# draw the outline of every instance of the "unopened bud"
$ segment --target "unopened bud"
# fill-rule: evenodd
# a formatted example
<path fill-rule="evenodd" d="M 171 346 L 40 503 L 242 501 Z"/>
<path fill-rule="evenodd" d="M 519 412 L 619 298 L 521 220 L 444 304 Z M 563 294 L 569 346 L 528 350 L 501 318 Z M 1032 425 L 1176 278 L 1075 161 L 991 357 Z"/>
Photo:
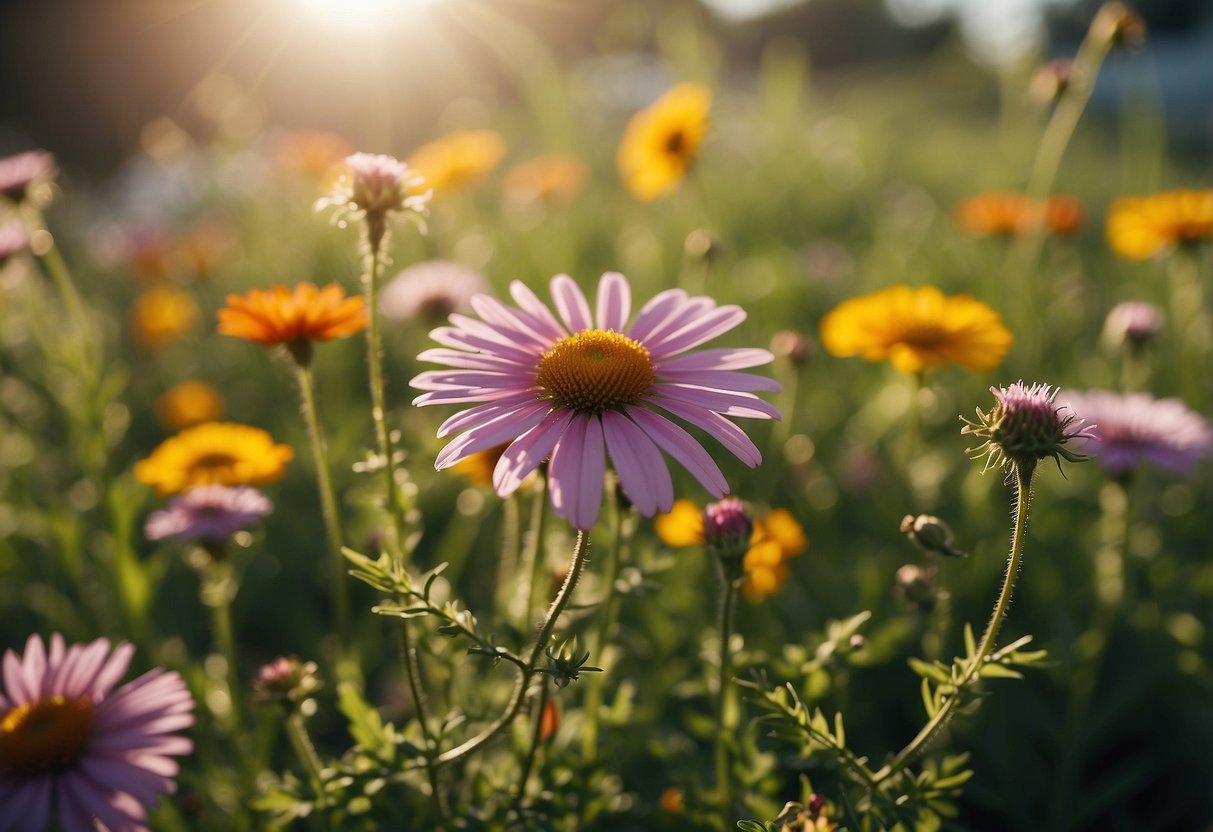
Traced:
<path fill-rule="evenodd" d="M 259 700 L 269 702 L 279 702 L 293 707 L 321 688 L 316 662 L 305 662 L 293 657 L 280 657 L 260 668 L 253 684 L 254 695 Z"/>
<path fill-rule="evenodd" d="M 905 564 L 896 571 L 894 582 L 894 594 L 909 604 L 925 611 L 933 609 L 939 598 L 935 582 L 937 571 L 934 567 L 923 568 L 915 564 Z"/>
<path fill-rule="evenodd" d="M 779 330 L 772 338 L 770 349 L 777 357 L 786 359 L 795 365 L 803 364 L 812 357 L 813 348 L 811 343 L 801 334 L 793 330 Z"/>
<path fill-rule="evenodd" d="M 1073 61 L 1069 58 L 1058 58 L 1048 62 L 1037 69 L 1032 76 L 1029 83 L 1028 94 L 1032 99 L 1046 105 L 1056 103 L 1066 91 L 1070 85 L 1073 67 Z"/>
<path fill-rule="evenodd" d="M 940 518 L 930 515 L 906 515 L 901 522 L 899 530 L 926 551 L 933 552 L 951 557 L 962 557 L 966 554 L 954 547 L 954 534 L 948 525 Z"/>
<path fill-rule="evenodd" d="M 702 229 L 695 229 L 689 233 L 684 243 L 684 253 L 688 260 L 701 262 L 708 265 L 718 259 L 721 253 L 721 247 L 719 241 L 709 231 Z"/>
<path fill-rule="evenodd" d="M 704 542 L 709 552 L 722 560 L 740 560 L 748 550 L 753 528 L 753 523 L 741 500 L 735 497 L 727 497 L 717 502 L 709 505 L 704 509 L 703 526 Z"/>
<path fill-rule="evenodd" d="M 1090 32 L 1095 39 L 1108 43 L 1112 47 L 1134 49 L 1143 45 L 1146 34 L 1146 27 L 1143 19 L 1121 2 L 1108 2 L 1101 7 L 1092 22 Z"/>

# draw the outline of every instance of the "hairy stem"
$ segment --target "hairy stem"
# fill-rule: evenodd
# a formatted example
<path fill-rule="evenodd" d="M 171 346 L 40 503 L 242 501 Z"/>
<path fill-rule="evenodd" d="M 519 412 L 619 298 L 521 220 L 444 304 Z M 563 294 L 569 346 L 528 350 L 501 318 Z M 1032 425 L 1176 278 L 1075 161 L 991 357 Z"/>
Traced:
<path fill-rule="evenodd" d="M 317 807 L 322 829 L 329 830 L 330 826 L 327 812 L 328 804 L 322 773 L 323 767 L 307 731 L 303 716 L 298 710 L 293 710 L 287 718 L 287 734 L 293 750 L 306 773 L 316 797 Z"/>
<path fill-rule="evenodd" d="M 592 640 L 587 647 L 596 660 L 601 658 L 615 621 L 615 586 L 618 580 L 624 536 L 625 511 L 617 502 L 613 501 L 611 544 L 608 551 L 606 567 L 604 571 L 604 594 L 598 612 L 597 626 L 593 632 Z M 588 681 L 584 705 L 585 721 L 582 728 L 582 758 L 588 762 L 596 755 L 598 743 L 599 714 L 606 674 L 594 674 Z"/>
<path fill-rule="evenodd" d="M 1009 607 L 1021 563 L 1031 496 L 1031 486 L 1035 465 L 1016 465 L 1012 471 L 1016 498 L 1011 546 L 1001 590 L 996 601 L 988 624 L 975 653 L 957 684 L 955 693 L 945 701 L 935 714 L 908 745 L 897 754 L 892 761 L 875 774 L 874 783 L 878 785 L 909 766 L 923 753 L 942 728 L 950 721 L 963 691 L 978 678 L 980 670 L 986 659 L 993 651 L 995 641 Z"/>
<path fill-rule="evenodd" d="M 528 749 L 523 764 L 515 797 L 515 805 L 521 805 L 525 797 L 528 783 L 534 764 L 538 748 L 542 739 L 542 732 L 544 721 L 544 714 L 548 701 L 549 694 L 548 681 L 546 678 L 540 680 L 540 690 L 536 705 L 535 717 Z"/>
<path fill-rule="evenodd" d="M 340 650 L 343 654 L 350 640 L 349 603 L 345 572 L 345 560 L 341 553 L 343 543 L 336 500 L 328 464 L 327 445 L 320 422 L 315 396 L 313 375 L 309 367 L 294 363 L 316 472 L 317 482 L 331 565 L 333 585 L 335 624 Z"/>
<path fill-rule="evenodd" d="M 720 563 L 721 595 L 719 621 L 719 667 L 717 699 L 717 727 L 715 747 L 715 768 L 721 815 L 724 831 L 733 828 L 732 805 L 733 801 L 732 766 L 729 744 L 735 721 L 730 697 L 732 668 L 730 647 L 737 590 L 735 579 L 730 576 L 728 568 Z"/>
<path fill-rule="evenodd" d="M 588 558 L 589 546 L 589 537 L 587 532 L 578 531 L 570 567 L 560 591 L 550 607 L 532 645 L 524 667 L 520 668 L 514 689 L 502 715 L 484 731 L 455 748 L 442 753 L 437 759 L 438 764 L 447 764 L 463 758 L 489 741 L 511 724 L 521 710 L 530 680 L 537 671 L 537 664 L 560 616 L 568 605 Z"/>

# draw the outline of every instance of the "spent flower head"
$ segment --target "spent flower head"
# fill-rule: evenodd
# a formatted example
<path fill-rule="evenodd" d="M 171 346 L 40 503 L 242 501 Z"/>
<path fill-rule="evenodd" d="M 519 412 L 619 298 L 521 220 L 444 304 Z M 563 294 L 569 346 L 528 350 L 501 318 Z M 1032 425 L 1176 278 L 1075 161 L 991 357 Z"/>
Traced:
<path fill-rule="evenodd" d="M 343 160 L 347 169 L 337 181 L 332 191 L 314 204 L 316 212 L 334 207 L 333 221 L 342 228 L 351 220 L 365 219 L 371 246 L 377 247 L 386 230 L 387 217 L 393 213 L 404 213 L 419 222 L 431 197 L 428 191 L 417 193 L 423 182 L 407 164 L 391 156 L 383 154 L 355 153 Z"/>
<path fill-rule="evenodd" d="M 987 458 L 982 471 L 1001 465 L 1009 473 L 1016 467 L 1030 473 L 1040 459 L 1051 457 L 1060 465 L 1061 458 L 1074 463 L 1087 457 L 1066 447 L 1072 440 L 1091 437 L 1090 427 L 1066 406 L 1053 404 L 1057 390 L 1046 384 L 1036 383 L 1029 386 L 1020 381 L 1005 388 L 991 387 L 997 403 L 988 413 L 976 408 L 977 422 L 960 417 L 966 426 L 960 432 L 984 440 L 982 444 L 968 451 L 974 459 Z"/>
<path fill-rule="evenodd" d="M 951 557 L 962 557 L 966 554 L 954 547 L 955 540 L 954 533 L 947 523 L 935 516 L 925 515 L 906 515 L 901 522 L 899 530 L 925 551 L 936 553 Z"/>

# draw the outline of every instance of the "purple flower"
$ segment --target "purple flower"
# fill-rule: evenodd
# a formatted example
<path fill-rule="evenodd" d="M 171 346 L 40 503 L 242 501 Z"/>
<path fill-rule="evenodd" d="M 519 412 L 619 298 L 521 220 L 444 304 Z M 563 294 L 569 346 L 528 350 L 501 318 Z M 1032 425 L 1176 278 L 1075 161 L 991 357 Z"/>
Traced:
<path fill-rule="evenodd" d="M 972 422 L 962 417 L 966 425 L 960 432 L 984 439 L 983 444 L 969 451 L 974 460 L 986 457 L 985 470 L 999 465 L 1009 472 L 1014 465 L 1030 471 L 1040 459 L 1051 457 L 1060 464 L 1060 458 L 1074 463 L 1086 458 L 1065 446 L 1072 440 L 1089 435 L 1089 428 L 1066 406 L 1053 404 L 1058 391 L 1046 384 L 1036 383 L 1027 387 L 1021 380 L 1005 388 L 990 387 L 997 401 L 988 414 L 977 408 L 978 421 Z"/>
<path fill-rule="evenodd" d="M 383 289 L 380 300 L 383 317 L 400 321 L 419 318 L 432 324 L 441 323 L 451 312 L 468 310 L 472 296 L 488 291 L 488 285 L 480 274 L 457 263 L 441 260 L 431 260 L 414 264 L 400 271 Z"/>
<path fill-rule="evenodd" d="M 27 248 L 29 244 L 29 239 L 22 223 L 13 221 L 0 225 L 0 266 L 4 265 L 12 257 Z"/>
<path fill-rule="evenodd" d="M 380 154 L 357 153 L 349 156 L 344 160 L 347 170 L 337 182 L 332 192 L 316 202 L 314 208 L 318 211 L 331 207 L 337 209 L 333 219 L 343 228 L 347 219 L 366 219 L 373 241 L 377 247 L 386 227 L 386 218 L 389 213 L 401 211 L 408 212 L 416 219 L 426 208 L 430 195 L 428 191 L 416 192 L 421 190 L 424 182 L 407 164 L 391 156 Z"/>
<path fill-rule="evenodd" d="M 53 814 L 64 832 L 93 832 L 98 821 L 113 832 L 147 832 L 147 811 L 165 793 L 173 793 L 178 765 L 171 757 L 191 753 L 192 741 L 170 733 L 194 725 L 194 702 L 179 673 L 155 669 L 114 691 L 114 687 L 127 670 L 135 648 L 126 642 L 113 649 L 107 639 L 66 647 L 61 635 L 52 635 L 48 654 L 39 635 L 29 636 L 23 656 L 7 650 L 3 662 L 4 693 L 0 693 L 0 832 L 41 832 L 51 827 Z"/>
<path fill-rule="evenodd" d="M 688 469 L 711 494 L 722 498 L 729 489 L 720 469 L 697 440 L 660 410 L 704 430 L 752 468 L 762 460 L 756 445 L 728 417 L 778 419 L 779 412 L 752 392 L 780 389 L 771 379 L 735 371 L 768 363 L 774 359 L 768 350 L 724 348 L 690 351 L 742 323 L 745 311 L 675 289 L 659 293 L 631 319 L 631 289 L 623 274 L 604 273 L 598 285 L 596 316 L 578 285 L 567 274 L 552 278 L 551 291 L 559 318 L 526 286 L 517 280 L 509 287 L 518 309 L 481 294 L 470 301 L 480 319 L 454 314 L 450 326 L 435 329 L 430 336 L 446 348 L 425 351 L 418 359 L 454 368 L 421 373 L 410 384 L 424 393 L 413 404 L 478 404 L 451 417 L 439 428 L 438 436 L 463 432 L 439 453 L 435 468 L 444 469 L 477 452 L 509 441 L 493 473 L 497 494 L 509 495 L 547 458 L 553 509 L 578 529 L 592 529 L 599 514 L 607 456 L 612 461 L 625 495 L 646 517 L 673 505 L 673 485 L 662 450 Z"/>
<path fill-rule="evenodd" d="M 52 179 L 55 174 L 55 165 L 53 156 L 46 151 L 35 150 L 0 159 L 0 195 L 15 203 L 24 201 L 32 185 L 40 181 Z"/>
<path fill-rule="evenodd" d="M 194 488 L 172 499 L 167 507 L 150 515 L 145 526 L 145 535 L 150 541 L 171 538 L 182 541 L 198 540 L 207 543 L 223 543 L 238 531 L 255 526 L 261 518 L 271 513 L 273 506 L 269 499 L 256 489 L 244 486 L 208 485 Z"/>
<path fill-rule="evenodd" d="M 1121 394 L 1109 391 L 1093 390 L 1088 392 L 1068 391 L 1063 395 L 1070 408 L 1093 425 L 1089 435 L 1080 439 L 1079 446 L 1087 453 L 1097 458 L 1103 467 L 1113 473 L 1128 471 L 1144 461 L 1179 472 L 1190 472 L 1200 460 L 1213 457 L 1213 429 L 1205 419 L 1176 398 L 1157 399 L 1146 393 Z"/>
<path fill-rule="evenodd" d="M 1158 308 L 1146 302 L 1131 301 L 1118 304 L 1109 312 L 1105 321 L 1104 336 L 1108 344 L 1114 347 L 1128 346 L 1141 347 L 1154 338 L 1162 329 L 1164 322 L 1163 314 Z"/>
<path fill-rule="evenodd" d="M 740 498 L 730 496 L 706 506 L 703 513 L 703 538 L 708 550 L 718 557 L 741 559 L 750 547 L 750 542 L 753 529 L 753 522 Z"/>

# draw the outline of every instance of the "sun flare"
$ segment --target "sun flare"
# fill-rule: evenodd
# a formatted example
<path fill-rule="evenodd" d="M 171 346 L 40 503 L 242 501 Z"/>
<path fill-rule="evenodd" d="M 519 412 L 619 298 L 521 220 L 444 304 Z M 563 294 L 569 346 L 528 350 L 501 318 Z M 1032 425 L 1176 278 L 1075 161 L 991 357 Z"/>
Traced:
<path fill-rule="evenodd" d="M 366 28 L 382 26 L 391 22 L 406 13 L 415 11 L 429 4 L 433 0 L 296 0 L 299 4 L 321 22 L 355 28 Z"/>

